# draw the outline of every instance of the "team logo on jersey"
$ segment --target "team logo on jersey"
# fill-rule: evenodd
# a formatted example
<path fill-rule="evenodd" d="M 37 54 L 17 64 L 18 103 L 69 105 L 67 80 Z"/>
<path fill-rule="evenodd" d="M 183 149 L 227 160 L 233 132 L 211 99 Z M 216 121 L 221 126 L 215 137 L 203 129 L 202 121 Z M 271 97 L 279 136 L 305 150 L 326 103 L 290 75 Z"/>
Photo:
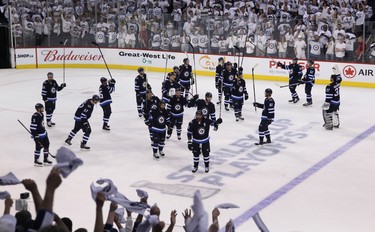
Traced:
<path fill-rule="evenodd" d="M 313 50 L 317 51 L 320 50 L 320 46 L 318 45 L 314 45 L 313 48 Z"/>
<path fill-rule="evenodd" d="M 177 112 L 178 111 L 181 110 L 181 105 L 180 104 L 176 104 L 174 108 Z"/>
<path fill-rule="evenodd" d="M 198 129 L 198 134 L 200 135 L 204 135 L 205 133 L 205 128 L 202 127 Z"/>
<path fill-rule="evenodd" d="M 200 40 L 201 43 L 206 43 L 206 38 L 205 37 L 201 37 Z"/>
<path fill-rule="evenodd" d="M 98 39 L 102 40 L 103 38 L 104 40 L 104 34 L 98 34 Z"/>
<path fill-rule="evenodd" d="M 154 103 L 151 107 L 151 109 L 156 109 L 157 107 L 156 103 L 155 105 Z"/>
<path fill-rule="evenodd" d="M 45 127 L 44 121 L 41 122 L 42 127 Z"/>
<path fill-rule="evenodd" d="M 239 92 L 243 92 L 243 87 L 241 85 L 239 88 Z"/>
<path fill-rule="evenodd" d="M 193 44 L 198 44 L 198 39 L 197 38 L 193 38 L 192 40 Z"/>
<path fill-rule="evenodd" d="M 234 78 L 233 74 L 232 76 L 231 74 L 229 77 L 229 81 L 230 79 L 232 81 Z"/>
<path fill-rule="evenodd" d="M 357 72 L 355 67 L 351 65 L 348 65 L 343 68 L 343 73 L 345 77 L 350 79 L 355 77 Z"/>
<path fill-rule="evenodd" d="M 184 76 L 187 77 L 189 76 L 189 72 L 187 70 L 185 73 L 184 71 Z"/>
<path fill-rule="evenodd" d="M 144 81 L 142 85 L 145 89 L 147 84 L 146 81 L 145 83 Z"/>
<path fill-rule="evenodd" d="M 270 49 L 274 49 L 275 48 L 275 44 L 274 43 L 270 43 L 269 46 Z"/>
<path fill-rule="evenodd" d="M 164 116 L 160 116 L 158 119 L 158 121 L 161 125 L 162 124 L 166 121 L 165 120 Z"/>
<path fill-rule="evenodd" d="M 202 114 L 205 115 L 209 114 L 208 113 L 208 109 L 207 108 L 203 108 L 202 110 Z"/>
<path fill-rule="evenodd" d="M 51 90 L 52 93 L 55 93 L 56 91 L 56 89 L 52 87 Z"/>

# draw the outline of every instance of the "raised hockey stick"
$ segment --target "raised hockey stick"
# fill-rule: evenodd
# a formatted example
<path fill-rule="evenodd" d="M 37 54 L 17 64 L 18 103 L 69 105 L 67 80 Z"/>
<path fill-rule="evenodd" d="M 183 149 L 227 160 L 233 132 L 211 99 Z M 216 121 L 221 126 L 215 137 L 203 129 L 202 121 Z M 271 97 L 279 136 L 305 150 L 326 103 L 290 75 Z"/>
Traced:
<path fill-rule="evenodd" d="M 256 66 L 257 68 L 258 64 L 257 62 L 252 68 L 252 76 L 253 88 L 253 92 L 254 102 L 256 102 L 255 85 L 254 70 Z M 253 106 L 255 107 L 255 111 L 257 111 L 257 107 Z"/>
<path fill-rule="evenodd" d="M 32 134 L 30 130 L 28 129 L 27 128 L 18 118 L 17 120 L 28 133 L 32 136 Z M 35 141 L 44 149 L 44 147 L 42 143 L 38 140 Z M 51 157 L 56 158 L 56 156 L 52 155 L 48 150 L 48 153 Z"/>
<path fill-rule="evenodd" d="M 239 68 L 240 64 L 240 57 L 241 55 L 240 50 L 238 46 L 234 46 L 235 49 L 238 54 L 238 62 L 237 63 Z"/>
<path fill-rule="evenodd" d="M 169 55 L 168 57 L 168 53 L 165 54 L 166 56 L 165 60 L 166 59 L 165 65 L 164 76 L 164 82 L 166 79 L 167 70 Z"/>
<path fill-rule="evenodd" d="M 65 47 L 68 40 L 67 38 L 64 42 L 60 42 L 60 44 L 63 44 L 63 83 L 65 83 Z"/>
<path fill-rule="evenodd" d="M 241 63 L 240 67 L 242 67 L 244 59 L 245 52 L 243 52 L 242 57 Z M 245 43 L 244 47 L 245 46 L 246 49 L 246 42 L 248 38 L 248 34 L 246 31 Z"/>
<path fill-rule="evenodd" d="M 100 52 L 106 67 L 108 72 L 111 79 L 113 79 L 110 71 L 107 64 L 103 54 L 99 45 L 99 44 L 93 41 L 92 44 L 96 45 L 98 48 Z"/>
<path fill-rule="evenodd" d="M 194 70 L 194 78 L 195 90 L 196 94 L 198 94 L 197 87 L 197 83 L 196 72 L 195 57 L 195 51 L 193 46 L 190 41 L 189 44 L 191 47 L 193 52 L 193 56 Z"/>

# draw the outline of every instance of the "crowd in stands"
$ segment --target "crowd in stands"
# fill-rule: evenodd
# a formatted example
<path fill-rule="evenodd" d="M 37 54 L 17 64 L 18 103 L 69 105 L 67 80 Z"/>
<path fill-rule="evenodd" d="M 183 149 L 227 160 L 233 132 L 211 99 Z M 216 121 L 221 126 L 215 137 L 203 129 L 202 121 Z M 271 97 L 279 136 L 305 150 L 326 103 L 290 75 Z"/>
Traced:
<path fill-rule="evenodd" d="M 64 172 L 57 167 L 53 167 L 46 180 L 45 194 L 43 198 L 35 181 L 31 179 L 25 179 L 19 182 L 12 173 L 0 178 L 0 185 L 10 185 L 21 184 L 31 193 L 35 208 L 35 217 L 32 216 L 33 212 L 29 212 L 28 209 L 19 209 L 15 215 L 10 214 L 13 206 L 14 202 L 10 195 L 7 191 L 0 192 L 0 199 L 4 200 L 4 212 L 0 219 L 0 232 L 20 232 L 29 231 L 52 232 L 86 232 L 91 230 L 89 229 L 80 227 L 79 222 L 74 222 L 68 217 L 60 217 L 58 213 L 53 207 L 55 193 L 57 189 L 63 182 Z M 120 208 L 120 202 L 130 202 L 127 198 L 117 192 L 117 189 L 110 180 L 104 179 L 109 182 L 97 192 L 92 192 L 92 196 L 95 201 L 96 206 L 95 213 L 95 219 L 92 218 L 93 232 L 149 232 L 147 231 L 159 232 L 164 231 L 169 232 L 174 231 L 176 224 L 177 210 L 172 210 L 169 214 L 168 222 L 162 221 L 160 217 L 161 210 L 156 203 L 152 206 L 148 205 L 148 193 L 142 190 L 137 190 L 140 201 L 127 204 L 128 208 Z M 204 209 L 199 190 L 194 195 L 192 209 L 187 209 L 182 212 L 182 216 L 184 219 L 184 231 L 191 232 L 215 232 L 219 231 L 219 219 L 220 212 L 219 208 L 229 208 L 228 204 L 221 204 L 226 206 L 216 206 L 212 211 L 212 223 L 209 223 L 209 218 L 207 213 Z M 106 216 L 106 221 L 103 220 L 103 206 L 107 201 L 110 205 L 108 214 Z M 234 225 L 232 219 L 225 226 L 227 232 L 234 232 Z M 122 200 L 118 201 L 118 196 L 122 196 Z"/>
<path fill-rule="evenodd" d="M 100 46 L 119 48 L 136 48 L 181 51 L 191 51 L 189 41 L 196 51 L 201 53 L 232 54 L 235 46 L 241 49 L 245 54 L 250 56 L 293 57 L 323 60 L 334 60 L 345 61 L 361 60 L 366 50 L 364 34 L 369 37 L 373 30 L 373 22 L 368 21 L 373 18 L 373 7 L 368 4 L 368 0 L 237 0 L 228 1 L 216 0 L 106 0 L 97 1 L 93 0 L 17 1 L 10 1 L 11 21 L 17 47 L 44 46 L 59 46 L 62 41 L 69 40 L 67 46 L 92 46 L 91 41 L 96 41 Z"/>

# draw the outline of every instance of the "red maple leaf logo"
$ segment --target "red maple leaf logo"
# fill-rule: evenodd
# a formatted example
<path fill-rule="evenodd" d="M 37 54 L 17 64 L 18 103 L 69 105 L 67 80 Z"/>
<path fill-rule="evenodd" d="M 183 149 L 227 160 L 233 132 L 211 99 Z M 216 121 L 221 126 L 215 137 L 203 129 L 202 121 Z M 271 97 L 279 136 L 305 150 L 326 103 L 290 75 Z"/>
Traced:
<path fill-rule="evenodd" d="M 357 72 L 356 68 L 354 66 L 348 65 L 344 67 L 343 72 L 344 76 L 347 78 L 354 78 Z"/>
<path fill-rule="evenodd" d="M 345 70 L 345 74 L 348 76 L 353 76 L 355 71 L 353 68 L 352 70 L 349 66 L 349 68 Z"/>

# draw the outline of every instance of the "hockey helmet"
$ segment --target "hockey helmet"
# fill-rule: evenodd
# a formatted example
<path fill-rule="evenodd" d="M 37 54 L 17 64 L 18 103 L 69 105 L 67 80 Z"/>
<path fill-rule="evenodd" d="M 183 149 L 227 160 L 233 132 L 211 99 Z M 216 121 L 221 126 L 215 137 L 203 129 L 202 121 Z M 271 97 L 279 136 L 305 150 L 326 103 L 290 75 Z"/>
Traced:
<path fill-rule="evenodd" d="M 223 57 L 219 57 L 218 59 L 219 63 L 220 61 L 224 61 L 224 58 Z"/>
<path fill-rule="evenodd" d="M 178 69 L 179 71 L 179 67 L 178 66 L 174 66 L 173 69 L 174 70 Z"/>
<path fill-rule="evenodd" d="M 336 82 L 337 80 L 337 76 L 339 75 L 332 74 L 330 78 L 331 80 L 331 82 Z"/>
<path fill-rule="evenodd" d="M 207 97 L 212 98 L 212 93 L 211 92 L 207 92 L 205 95 L 206 98 L 209 98 Z"/>
<path fill-rule="evenodd" d="M 101 77 L 100 80 L 101 84 L 102 83 L 107 81 L 107 78 L 103 77 Z"/>
<path fill-rule="evenodd" d="M 307 59 L 307 63 L 310 65 L 313 65 L 314 63 L 314 61 L 310 59 L 308 61 Z"/>
<path fill-rule="evenodd" d="M 183 63 L 189 62 L 189 59 L 188 58 L 184 58 L 183 61 Z"/>
<path fill-rule="evenodd" d="M 97 101 L 101 100 L 100 99 L 100 97 L 96 94 L 95 93 L 92 97 L 92 100 Z"/>
<path fill-rule="evenodd" d="M 196 115 L 203 115 L 202 111 L 201 110 L 197 110 L 196 113 Z"/>
<path fill-rule="evenodd" d="M 298 58 L 296 57 L 294 57 L 293 60 L 293 62 L 297 63 L 298 62 Z"/>
<path fill-rule="evenodd" d="M 53 78 L 54 76 L 55 75 L 51 72 L 48 72 L 47 74 L 47 78 L 51 78 L 49 77 Z"/>
<path fill-rule="evenodd" d="M 35 109 L 38 110 L 44 108 L 43 104 L 39 103 L 38 102 L 35 106 Z"/>
<path fill-rule="evenodd" d="M 268 88 L 266 89 L 265 90 L 266 95 L 271 96 L 273 91 L 271 90 L 273 89 Z"/>
<path fill-rule="evenodd" d="M 229 61 L 227 61 L 226 64 L 227 66 L 231 66 L 233 64 Z"/>
<path fill-rule="evenodd" d="M 143 67 L 139 67 L 138 70 L 139 73 L 145 70 L 144 69 Z"/>

